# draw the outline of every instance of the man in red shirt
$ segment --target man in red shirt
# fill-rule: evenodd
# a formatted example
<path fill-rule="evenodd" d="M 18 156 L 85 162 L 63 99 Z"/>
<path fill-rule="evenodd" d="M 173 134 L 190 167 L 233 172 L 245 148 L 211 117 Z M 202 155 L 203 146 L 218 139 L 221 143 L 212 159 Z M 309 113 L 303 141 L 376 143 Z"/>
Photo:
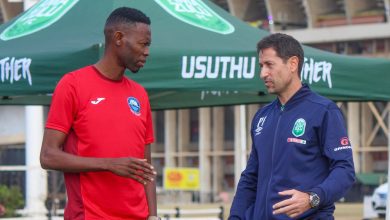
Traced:
<path fill-rule="evenodd" d="M 104 30 L 105 38 L 105 49 L 104 56 L 96 64 L 76 70 L 65 75 L 58 84 L 54 93 L 43 139 L 40 160 L 43 168 L 64 171 L 68 200 L 64 219 L 69 220 L 95 220 L 99 219 L 116 220 L 122 219 L 141 220 L 152 220 L 157 219 L 155 176 L 156 172 L 151 164 L 151 157 L 150 144 L 154 141 L 150 106 L 147 94 L 142 86 L 124 76 L 126 68 L 135 73 L 143 67 L 149 54 L 149 48 L 151 41 L 150 19 L 139 10 L 123 7 L 113 11 L 107 19 Z"/>

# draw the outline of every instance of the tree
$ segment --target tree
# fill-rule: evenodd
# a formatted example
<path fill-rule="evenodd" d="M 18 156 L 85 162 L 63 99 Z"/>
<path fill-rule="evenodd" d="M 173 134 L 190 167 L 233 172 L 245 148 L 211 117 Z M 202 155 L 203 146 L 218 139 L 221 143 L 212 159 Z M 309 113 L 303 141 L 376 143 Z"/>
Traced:
<path fill-rule="evenodd" d="M 0 204 L 1 206 L 2 204 L 5 209 L 5 213 L 2 215 L 0 215 L 0 218 L 5 217 L 9 217 L 14 216 L 16 215 L 15 210 L 19 208 L 23 208 L 24 204 L 24 200 L 21 192 L 19 188 L 20 187 L 14 186 L 8 187 L 4 185 L 0 185 Z"/>

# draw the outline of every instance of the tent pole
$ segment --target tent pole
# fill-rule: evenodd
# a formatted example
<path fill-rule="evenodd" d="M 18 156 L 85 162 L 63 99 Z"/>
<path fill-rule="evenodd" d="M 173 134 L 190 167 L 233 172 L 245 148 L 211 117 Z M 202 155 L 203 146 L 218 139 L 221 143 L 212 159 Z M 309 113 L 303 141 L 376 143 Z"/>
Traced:
<path fill-rule="evenodd" d="M 361 169 L 360 164 L 358 158 L 359 157 L 358 148 L 360 148 L 361 144 L 360 125 L 360 111 L 361 107 L 360 103 L 356 102 L 348 102 L 348 111 L 347 116 L 348 132 L 350 139 L 350 140 L 353 144 L 352 143 L 353 149 L 353 153 L 355 172 L 361 172 Z"/>
<path fill-rule="evenodd" d="M 43 106 L 25 106 L 26 133 L 26 143 L 25 147 L 26 161 L 26 208 L 25 206 L 26 215 L 30 217 L 35 217 L 41 219 L 46 216 L 47 211 L 45 205 L 45 201 L 47 197 L 47 172 L 41 168 L 39 158 L 41 145 L 42 141 L 44 124 L 43 119 Z"/>
<path fill-rule="evenodd" d="M 211 159 L 210 155 L 211 145 L 211 107 L 206 107 L 202 108 L 199 108 L 199 159 L 200 181 L 201 185 L 200 186 L 200 203 L 207 203 L 211 202 L 211 173 L 210 175 L 211 167 Z"/>
<path fill-rule="evenodd" d="M 242 172 L 245 168 L 247 163 L 247 136 L 246 115 L 246 106 L 244 105 L 240 105 L 240 119 L 241 139 L 240 137 L 241 145 L 240 143 L 241 147 L 241 170 Z"/>
<path fill-rule="evenodd" d="M 45 206 L 45 202 L 47 198 L 47 171 L 43 170 L 40 165 L 39 154 L 40 156 L 40 147 L 42 142 L 44 125 L 43 112 L 43 106 L 25 106 L 25 120 L 26 126 L 25 130 L 26 138 L 25 152 L 26 158 L 26 200 L 25 207 L 26 215 L 37 219 L 41 219 L 46 216 L 47 210 Z M 25 11 L 39 1 L 37 0 L 24 0 L 23 9 Z"/>
<path fill-rule="evenodd" d="M 235 132 L 238 133 L 234 136 L 240 140 L 236 141 L 235 142 L 235 151 L 234 155 L 235 159 L 235 188 L 236 190 L 242 171 L 245 169 L 247 161 L 246 150 L 247 146 L 246 133 L 246 106 L 244 105 L 239 105 L 241 106 L 236 106 L 235 112 L 238 113 L 238 119 L 235 115 L 236 121 L 235 119 L 236 123 L 238 121 L 235 126 L 236 127 Z"/>

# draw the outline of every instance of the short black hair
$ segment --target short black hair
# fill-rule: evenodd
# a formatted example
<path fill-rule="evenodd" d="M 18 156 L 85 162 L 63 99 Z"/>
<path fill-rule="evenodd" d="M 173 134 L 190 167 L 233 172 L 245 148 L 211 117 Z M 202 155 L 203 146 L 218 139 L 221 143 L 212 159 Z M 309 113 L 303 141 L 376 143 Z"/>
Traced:
<path fill-rule="evenodd" d="M 275 33 L 268 36 L 259 41 L 257 45 L 257 51 L 258 53 L 262 50 L 269 48 L 271 48 L 275 50 L 277 54 L 277 56 L 281 58 L 284 62 L 288 62 L 286 61 L 293 56 L 294 56 L 298 57 L 299 61 L 298 68 L 298 75 L 300 75 L 302 68 L 304 60 L 304 52 L 302 47 L 300 43 L 294 38 L 293 37 L 286 34 L 279 33 Z"/>
<path fill-rule="evenodd" d="M 120 24 L 127 23 L 138 23 L 136 22 L 143 23 L 149 25 L 151 24 L 150 18 L 144 14 L 144 13 L 139 10 L 133 8 L 125 7 L 121 7 L 116 9 L 109 15 L 109 16 L 106 21 L 106 27 L 110 25 Z"/>
<path fill-rule="evenodd" d="M 106 21 L 104 29 L 104 33 L 106 41 L 106 45 L 110 43 L 110 37 L 113 32 L 119 25 L 130 24 L 143 23 L 149 25 L 151 24 L 150 18 L 147 16 L 141 11 L 133 8 L 125 7 L 121 7 L 116 9 L 109 15 L 109 16 Z"/>

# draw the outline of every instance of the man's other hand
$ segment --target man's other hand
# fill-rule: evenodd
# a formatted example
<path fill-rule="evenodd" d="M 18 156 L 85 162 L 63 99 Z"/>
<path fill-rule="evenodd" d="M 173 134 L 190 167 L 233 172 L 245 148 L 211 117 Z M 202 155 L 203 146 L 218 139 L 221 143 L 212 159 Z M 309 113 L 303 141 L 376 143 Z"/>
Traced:
<path fill-rule="evenodd" d="M 300 215 L 311 208 L 309 198 L 309 194 L 293 189 L 292 190 L 288 190 L 280 192 L 279 191 L 279 195 L 289 197 L 289 198 L 277 203 L 273 206 L 273 213 L 274 215 L 281 214 L 285 214 L 291 218 L 294 218 Z"/>
<path fill-rule="evenodd" d="M 128 158 L 112 158 L 108 159 L 108 166 L 107 170 L 111 171 L 111 172 L 120 176 L 131 178 L 139 182 L 144 185 L 154 180 L 155 178 L 156 172 L 153 166 L 146 161 L 146 159 L 143 159 L 127 157 Z"/>

